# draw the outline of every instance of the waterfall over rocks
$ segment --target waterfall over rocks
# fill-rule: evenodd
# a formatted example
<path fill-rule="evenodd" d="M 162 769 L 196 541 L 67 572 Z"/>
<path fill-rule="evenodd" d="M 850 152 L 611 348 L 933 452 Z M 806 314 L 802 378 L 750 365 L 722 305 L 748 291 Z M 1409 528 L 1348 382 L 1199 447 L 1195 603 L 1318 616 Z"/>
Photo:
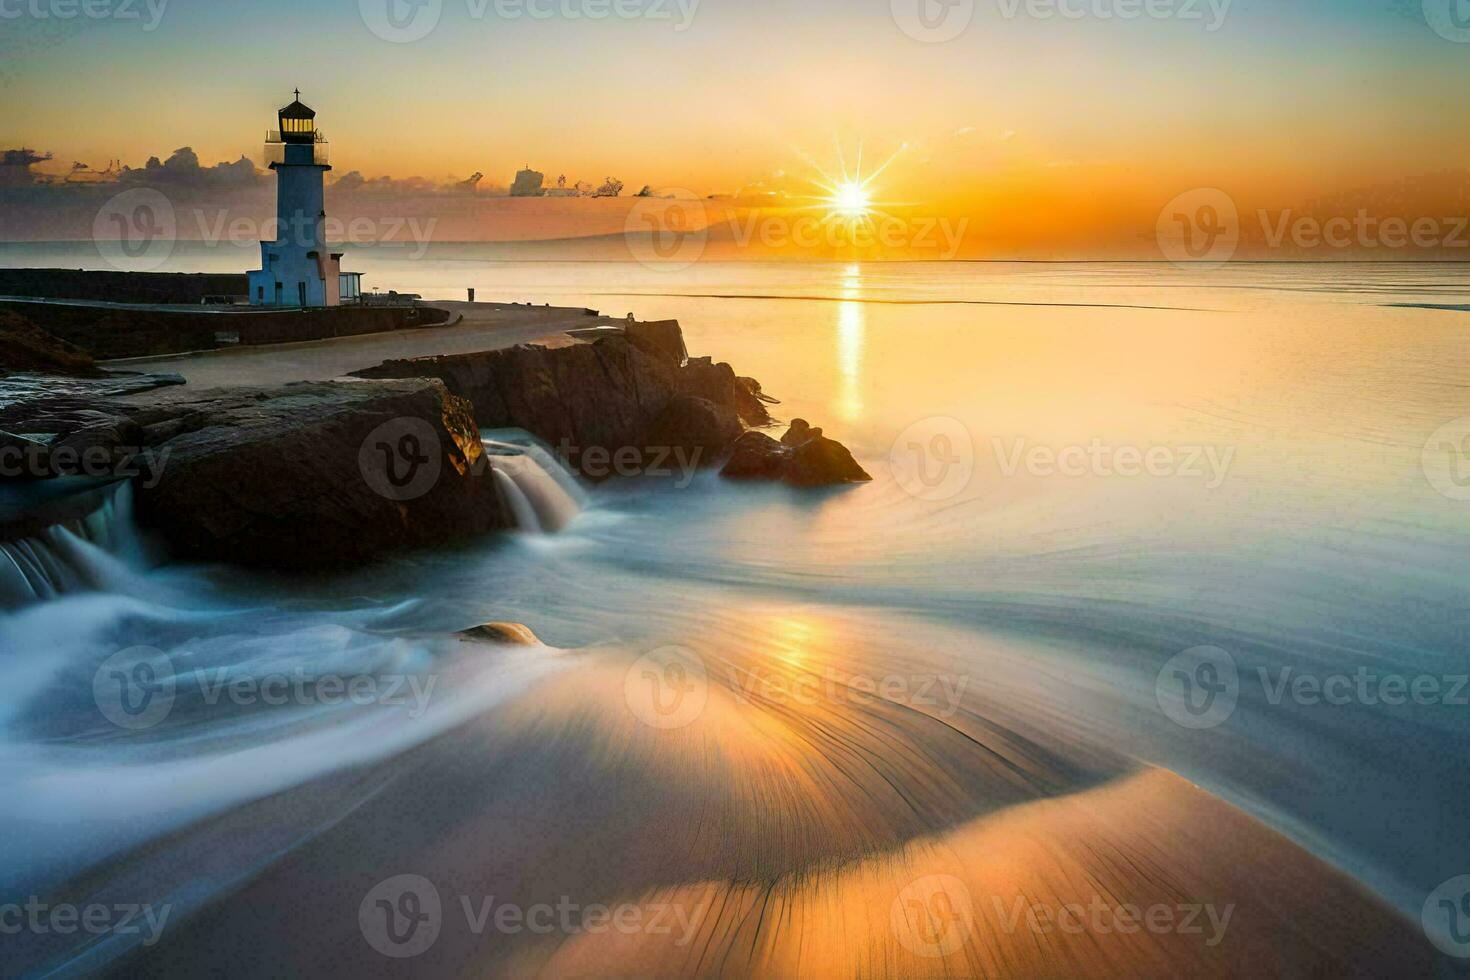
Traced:
<path fill-rule="evenodd" d="M 130 483 L 120 483 L 98 508 L 81 518 L 60 522 L 34 535 L 0 543 L 0 609 L 7 609 L 73 592 L 103 589 L 117 586 L 131 579 L 131 570 L 148 562 L 147 548 L 133 517 L 133 491 Z"/>
<path fill-rule="evenodd" d="M 586 496 L 576 479 L 550 451 L 522 430 L 504 429 L 482 433 L 487 454 L 491 457 L 494 476 L 520 530 L 533 533 L 550 533 L 562 530 L 575 518 L 585 504 Z"/>

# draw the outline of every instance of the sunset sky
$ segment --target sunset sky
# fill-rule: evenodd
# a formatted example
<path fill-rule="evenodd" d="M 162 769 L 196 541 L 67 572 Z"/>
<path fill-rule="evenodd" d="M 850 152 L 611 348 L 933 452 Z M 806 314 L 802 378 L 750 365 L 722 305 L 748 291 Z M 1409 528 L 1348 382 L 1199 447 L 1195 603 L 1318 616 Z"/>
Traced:
<path fill-rule="evenodd" d="M 477 170 L 504 186 L 521 165 L 594 182 L 613 174 L 630 184 L 727 194 L 758 185 L 802 187 L 816 164 L 833 170 L 861 144 L 870 162 L 899 152 L 876 196 L 952 213 L 992 209 L 1004 200 L 1016 211 L 1095 207 L 1208 184 L 1287 201 L 1461 166 L 1466 159 L 1465 119 L 1470 118 L 1470 46 L 1436 34 L 1418 0 L 1234 0 L 1214 31 L 1222 0 L 1153 0 L 1173 17 L 1037 16 L 1007 0 L 975 0 L 972 21 L 954 40 L 930 44 L 904 33 L 888 0 L 701 0 L 686 21 L 689 0 L 623 0 L 666 16 L 600 20 L 504 16 L 474 0 L 443 0 L 436 28 L 411 44 L 384 41 L 367 27 L 376 0 L 307 4 L 283 0 L 228 4 L 171 0 L 152 31 L 146 0 L 136 0 L 137 20 L 11 16 L 61 0 L 1 0 L 0 53 L 7 88 L 0 140 L 55 152 L 54 169 L 117 158 L 132 166 L 190 145 L 205 164 L 247 156 L 259 162 L 262 136 L 298 84 L 330 140 L 337 173 L 460 179 Z M 1077 11 L 1120 10 L 1144 0 L 1059 0 Z"/>

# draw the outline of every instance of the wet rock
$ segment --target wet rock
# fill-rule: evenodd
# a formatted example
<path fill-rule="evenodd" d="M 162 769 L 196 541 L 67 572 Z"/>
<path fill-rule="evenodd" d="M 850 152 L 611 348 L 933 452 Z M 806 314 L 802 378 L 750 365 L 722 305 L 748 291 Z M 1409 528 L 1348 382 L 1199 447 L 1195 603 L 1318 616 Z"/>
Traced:
<path fill-rule="evenodd" d="M 823 431 L 820 427 L 812 427 L 805 419 L 793 419 L 787 431 L 781 438 L 781 444 L 791 447 L 799 446 L 813 439 L 822 437 Z"/>
<path fill-rule="evenodd" d="M 689 453 L 698 453 L 701 460 L 710 461 L 723 455 L 741 434 L 743 430 L 736 413 L 731 409 L 701 398 L 680 394 L 672 399 L 650 428 L 647 437 L 648 448 L 663 448 L 682 449 Z"/>
<path fill-rule="evenodd" d="M 766 434 L 756 431 L 746 431 L 735 443 L 729 459 L 721 471 L 722 476 L 734 479 L 753 479 L 776 480 L 781 478 L 790 462 L 792 450 Z"/>
<path fill-rule="evenodd" d="M 144 428 L 130 418 L 119 417 L 100 423 L 86 426 L 59 437 L 49 447 L 52 470 L 57 476 L 76 475 L 100 476 L 112 472 L 138 455 L 144 446 Z"/>
<path fill-rule="evenodd" d="M 747 424 L 761 424 L 769 418 L 762 402 L 728 365 L 701 358 L 682 366 L 670 355 L 675 321 L 655 351 L 646 338 L 642 347 L 624 333 L 555 349 L 534 345 L 467 354 L 391 361 L 353 374 L 365 378 L 440 378 L 451 392 L 471 400 L 478 423 L 485 428 L 520 427 L 539 437 L 590 479 L 607 478 L 607 471 L 593 464 L 631 448 L 642 452 L 654 447 L 685 443 L 723 452 L 740 432 L 730 428 L 726 413 Z M 672 415 L 665 417 L 671 403 L 682 396 L 719 406 L 721 412 L 695 411 L 687 401 Z M 678 432 L 679 424 L 703 427 L 697 431 Z"/>
<path fill-rule="evenodd" d="M 518 646 L 536 646 L 543 644 L 530 628 L 520 623 L 500 622 L 492 622 L 461 631 L 458 635 L 468 641 Z"/>
<path fill-rule="evenodd" d="M 20 435 L 0 430 L 0 480 L 29 480 L 49 478 L 52 474 L 49 459 L 49 448 L 45 443 Z"/>
<path fill-rule="evenodd" d="M 795 419 L 779 442 L 762 433 L 752 431 L 744 434 L 735 444 L 729 460 L 721 472 L 728 478 L 781 480 L 796 486 L 821 486 L 871 481 L 871 477 L 856 461 L 843 444 L 822 435 L 822 429 L 811 425 L 803 419 Z"/>
<path fill-rule="evenodd" d="M 749 426 L 761 426 L 770 424 L 772 420 L 763 402 L 735 372 L 728 363 L 716 363 L 709 357 L 691 358 L 677 379 L 680 390 L 728 406 L 736 411 L 740 421 Z"/>
<path fill-rule="evenodd" d="M 871 477 L 855 460 L 847 448 L 837 441 L 818 435 L 800 444 L 794 449 L 790 463 L 784 475 L 785 481 L 800 486 L 817 486 L 871 481 Z"/>
<path fill-rule="evenodd" d="M 624 331 L 628 339 L 636 346 L 650 353 L 666 358 L 676 365 L 682 365 L 687 359 L 688 355 L 680 325 L 677 320 L 643 322 L 632 321 L 627 324 Z"/>
<path fill-rule="evenodd" d="M 772 397 L 764 392 L 760 383 L 757 379 L 746 377 L 737 377 L 738 382 L 756 398 L 765 404 L 780 404 L 779 399 Z"/>
<path fill-rule="evenodd" d="M 645 447 L 647 431 L 676 392 L 673 377 L 679 369 L 665 359 L 642 351 L 622 336 L 611 336 L 595 342 L 553 349 L 535 345 L 468 354 L 389 361 L 354 376 L 372 378 L 438 378 L 453 392 L 472 401 L 477 422 L 484 428 L 522 428 L 543 440 L 563 457 L 578 466 L 593 448 L 610 454 L 625 446 Z"/>
<path fill-rule="evenodd" d="M 395 550 L 443 544 L 507 524 L 468 404 L 448 393 L 438 381 L 413 379 L 381 382 L 343 381 L 296 384 L 267 389 L 232 389 L 143 411 L 136 420 L 148 430 L 181 429 L 159 447 L 159 462 L 149 480 L 136 482 L 139 521 L 158 530 L 179 557 L 285 569 L 314 569 L 359 564 Z"/>

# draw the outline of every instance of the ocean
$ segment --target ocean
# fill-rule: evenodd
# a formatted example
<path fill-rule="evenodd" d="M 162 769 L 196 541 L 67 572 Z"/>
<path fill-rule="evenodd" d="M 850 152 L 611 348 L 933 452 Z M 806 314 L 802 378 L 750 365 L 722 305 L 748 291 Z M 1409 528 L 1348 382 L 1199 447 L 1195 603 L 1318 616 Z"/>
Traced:
<path fill-rule="evenodd" d="M 681 321 L 689 347 L 759 379 L 780 419 L 805 418 L 850 447 L 873 483 L 822 491 L 730 484 L 708 469 L 574 487 L 580 509 L 561 532 L 511 534 L 306 581 L 159 561 L 131 537 L 124 495 L 88 536 L 66 533 L 51 543 L 88 572 L 86 584 L 0 613 L 0 817 L 10 828 L 0 879 L 3 894 L 140 894 L 173 908 L 176 941 L 36 937 L 30 964 L 75 971 L 226 947 L 276 969 L 352 963 L 364 947 L 358 898 L 392 875 L 421 875 L 443 894 L 444 933 L 419 966 L 576 969 L 566 936 L 453 934 L 451 895 L 609 903 L 687 888 L 831 889 L 851 869 L 1047 800 L 1106 789 L 1136 773 L 1164 770 L 1262 823 L 1419 927 L 1432 891 L 1469 870 L 1470 588 L 1470 265 L 1247 262 L 1210 270 L 1155 263 L 701 263 L 676 271 L 634 263 L 487 262 L 475 246 L 433 245 L 420 258 L 382 247 L 348 257 L 370 287 L 438 298 L 543 303 Z M 131 735 L 98 716 L 100 667 L 120 649 L 160 650 L 178 677 L 167 718 Z M 195 385 L 289 380 L 291 355 L 239 351 L 125 366 L 181 372 Z M 766 928 L 746 965 L 802 965 L 791 934 L 738 919 L 680 964 L 718 973 L 744 928 Z M 525 623 L 546 647 L 485 649 L 449 635 L 490 620 Z M 106 267 L 86 246 L 4 246 L 0 264 Z M 328 701 L 310 677 L 394 679 L 399 697 Z M 180 244 L 167 269 L 245 269 L 249 254 Z M 1276 906 L 1260 914 L 1278 922 L 1303 913 Z"/>

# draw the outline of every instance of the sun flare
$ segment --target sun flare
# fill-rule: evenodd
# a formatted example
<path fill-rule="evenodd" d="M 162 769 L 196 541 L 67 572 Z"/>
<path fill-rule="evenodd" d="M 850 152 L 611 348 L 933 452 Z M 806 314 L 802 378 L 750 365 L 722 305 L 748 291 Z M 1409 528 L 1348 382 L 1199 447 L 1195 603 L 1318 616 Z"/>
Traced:
<path fill-rule="evenodd" d="M 864 217 L 870 212 L 872 202 L 870 193 L 865 185 L 856 181 L 847 181 L 838 186 L 830 201 L 834 212 L 851 217 Z"/>
<path fill-rule="evenodd" d="M 831 173 L 806 153 L 801 155 L 815 172 L 811 181 L 818 194 L 808 199 L 807 208 L 825 212 L 826 220 L 844 226 L 871 227 L 876 218 L 884 213 L 885 204 L 877 198 L 876 182 L 907 147 L 902 145 L 876 168 L 866 169 L 863 163 L 863 147 L 859 144 L 854 167 L 850 169 L 847 160 L 838 148 L 838 167 Z"/>

